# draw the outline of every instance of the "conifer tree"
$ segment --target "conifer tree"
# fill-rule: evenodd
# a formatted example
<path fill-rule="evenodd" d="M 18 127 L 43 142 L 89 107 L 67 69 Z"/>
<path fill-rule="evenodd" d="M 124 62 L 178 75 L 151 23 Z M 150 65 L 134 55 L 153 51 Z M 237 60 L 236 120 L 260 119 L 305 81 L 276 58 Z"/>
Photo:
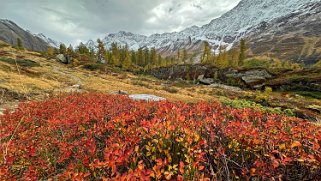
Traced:
<path fill-rule="evenodd" d="M 89 49 L 81 42 L 77 48 L 77 53 L 85 55 L 88 55 L 89 53 Z"/>
<path fill-rule="evenodd" d="M 117 66 L 119 65 L 119 59 L 113 54 L 112 53 L 111 59 L 112 65 Z"/>
<path fill-rule="evenodd" d="M 151 61 L 150 59 L 151 62 L 151 65 L 155 65 L 153 66 L 157 65 L 157 55 L 156 50 L 153 46 L 153 48 L 151 48 L 150 57 Z"/>
<path fill-rule="evenodd" d="M 158 54 L 157 63 L 156 67 L 157 65 L 157 67 L 161 67 L 162 65 L 163 60 L 160 54 Z"/>
<path fill-rule="evenodd" d="M 188 57 L 187 51 L 184 47 L 182 60 L 184 64 L 188 63 L 186 62 Z"/>
<path fill-rule="evenodd" d="M 24 48 L 23 45 L 23 44 L 20 38 L 17 38 L 17 48 L 21 50 Z"/>
<path fill-rule="evenodd" d="M 145 47 L 144 52 L 143 67 L 145 67 L 150 61 L 150 53 L 148 48 L 146 48 Z"/>
<path fill-rule="evenodd" d="M 219 48 L 219 53 L 217 59 L 217 60 L 214 65 L 221 68 L 221 67 L 223 60 L 223 54 L 222 49 L 223 49 L 221 45 Z"/>
<path fill-rule="evenodd" d="M 180 49 L 178 49 L 177 52 L 177 64 L 181 64 L 182 62 Z"/>
<path fill-rule="evenodd" d="M 226 48 L 224 48 L 222 56 L 221 68 L 225 68 L 229 66 L 228 54 L 227 53 Z"/>
<path fill-rule="evenodd" d="M 240 47 L 239 62 L 239 66 L 242 66 L 244 63 L 245 58 L 246 60 L 246 53 L 245 55 L 246 51 L 246 46 L 245 41 L 246 40 L 242 39 L 240 41 Z"/>
<path fill-rule="evenodd" d="M 229 65 L 232 67 L 238 67 L 239 63 L 238 64 L 239 60 L 239 54 L 237 50 L 235 49 L 233 49 L 229 52 L 231 53 L 231 57 Z"/>
<path fill-rule="evenodd" d="M 51 57 L 54 55 L 54 48 L 52 47 L 48 47 L 47 50 L 47 54 L 50 58 Z"/>
<path fill-rule="evenodd" d="M 73 56 L 74 54 L 74 50 L 71 44 L 70 44 L 68 48 L 67 49 L 66 53 L 70 56 Z"/>
<path fill-rule="evenodd" d="M 211 57 L 211 50 L 208 42 L 204 42 L 204 46 L 203 55 L 201 61 L 202 64 L 205 64 L 210 63 Z"/>
<path fill-rule="evenodd" d="M 111 57 L 111 61 L 114 66 L 119 66 L 120 64 L 120 53 L 118 45 L 116 43 L 112 43 L 111 46 L 111 55 L 112 53 Z"/>
<path fill-rule="evenodd" d="M 100 39 L 97 39 L 97 44 L 98 42 L 97 49 L 98 49 L 97 53 L 97 57 L 99 61 L 103 61 L 103 57 L 104 58 L 106 54 L 106 50 L 103 43 Z"/>
<path fill-rule="evenodd" d="M 145 56 L 144 58 L 144 53 L 142 48 L 139 48 L 137 54 L 137 61 L 139 66 L 143 67 L 144 66 Z"/>
<path fill-rule="evenodd" d="M 138 65 L 137 57 L 136 52 L 132 50 L 130 54 L 131 54 L 131 62 L 136 65 Z"/>
<path fill-rule="evenodd" d="M 60 44 L 59 49 L 59 53 L 62 54 L 66 54 L 67 53 L 67 49 L 65 45 L 64 44 Z"/>
<path fill-rule="evenodd" d="M 124 59 L 122 65 L 123 68 L 127 70 L 131 68 L 132 62 L 131 63 L 131 58 L 127 45 L 124 49 Z"/>

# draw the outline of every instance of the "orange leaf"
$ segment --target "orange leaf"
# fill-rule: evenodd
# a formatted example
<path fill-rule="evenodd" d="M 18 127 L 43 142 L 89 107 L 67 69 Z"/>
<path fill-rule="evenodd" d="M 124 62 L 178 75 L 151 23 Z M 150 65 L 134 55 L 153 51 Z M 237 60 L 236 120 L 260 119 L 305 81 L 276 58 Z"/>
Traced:
<path fill-rule="evenodd" d="M 291 146 L 291 148 L 297 147 L 301 147 L 302 145 L 300 142 L 296 141 L 294 141 Z"/>
<path fill-rule="evenodd" d="M 184 171 L 184 166 L 185 166 L 184 162 L 180 161 L 180 162 L 179 166 L 180 164 L 179 169 L 180 173 L 182 173 L 183 175 Z"/>
<path fill-rule="evenodd" d="M 256 169 L 255 168 L 251 168 L 250 170 L 250 174 L 251 176 L 255 176 L 256 174 Z"/>
<path fill-rule="evenodd" d="M 279 162 L 277 160 L 273 160 L 272 163 L 274 169 L 279 167 Z"/>

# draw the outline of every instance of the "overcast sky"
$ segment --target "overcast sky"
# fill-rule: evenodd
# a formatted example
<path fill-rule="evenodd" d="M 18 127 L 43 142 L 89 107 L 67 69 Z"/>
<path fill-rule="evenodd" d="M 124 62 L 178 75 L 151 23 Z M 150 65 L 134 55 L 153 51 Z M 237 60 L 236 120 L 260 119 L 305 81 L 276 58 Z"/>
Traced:
<path fill-rule="evenodd" d="M 23 28 L 31 31 L 34 33 L 42 33 L 55 40 L 67 43 L 77 44 L 81 41 L 84 42 L 101 37 L 109 33 L 114 33 L 122 30 L 147 35 L 166 32 L 179 31 L 190 26 L 195 25 L 200 26 L 210 22 L 212 19 L 216 18 L 236 6 L 240 0 L 0 0 L 1 9 L 0 14 L 0 19 L 8 19 L 13 21 Z"/>

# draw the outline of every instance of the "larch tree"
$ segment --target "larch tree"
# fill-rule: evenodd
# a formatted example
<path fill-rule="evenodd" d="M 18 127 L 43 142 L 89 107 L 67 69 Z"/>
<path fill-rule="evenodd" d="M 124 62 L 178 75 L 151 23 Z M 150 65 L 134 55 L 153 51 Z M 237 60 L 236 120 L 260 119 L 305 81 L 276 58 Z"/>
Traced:
<path fill-rule="evenodd" d="M 48 57 L 52 57 L 54 55 L 54 51 L 55 51 L 53 47 L 48 47 L 47 49 L 47 53 Z"/>
<path fill-rule="evenodd" d="M 67 49 L 65 44 L 61 43 L 63 44 L 60 44 L 59 49 L 59 53 L 62 54 L 66 54 L 67 53 Z"/>
<path fill-rule="evenodd" d="M 97 53 L 97 57 L 99 61 L 103 61 L 104 58 L 106 54 L 106 50 L 103 43 L 100 39 L 97 39 L 97 51 L 98 49 Z"/>
<path fill-rule="evenodd" d="M 112 43 L 111 46 L 111 61 L 114 66 L 119 66 L 120 64 L 120 52 L 117 44 L 116 43 Z"/>
<path fill-rule="evenodd" d="M 201 63 L 204 64 L 206 64 L 210 62 L 211 58 L 211 49 L 208 42 L 204 42 L 204 47 L 203 54 L 201 59 Z"/>
<path fill-rule="evenodd" d="M 239 58 L 239 66 L 242 66 L 244 63 L 245 58 L 246 60 L 246 44 L 244 39 L 241 39 L 240 42 Z"/>
<path fill-rule="evenodd" d="M 127 70 L 129 70 L 131 67 L 132 65 L 131 58 L 127 45 L 124 49 L 124 59 L 122 63 L 122 67 Z"/>
<path fill-rule="evenodd" d="M 150 59 L 151 62 L 151 65 L 156 66 L 157 64 L 157 53 L 155 48 L 153 48 L 155 47 L 151 48 L 150 57 L 151 61 Z"/>
<path fill-rule="evenodd" d="M 21 50 L 24 48 L 23 45 L 22 40 L 19 38 L 17 38 L 17 48 Z"/>
<path fill-rule="evenodd" d="M 185 65 L 187 62 L 188 54 L 186 49 L 184 47 L 182 60 Z"/>
<path fill-rule="evenodd" d="M 142 67 L 143 65 L 144 67 L 144 59 L 145 61 L 144 53 L 142 48 L 139 48 L 137 54 L 137 59 L 138 65 Z"/>

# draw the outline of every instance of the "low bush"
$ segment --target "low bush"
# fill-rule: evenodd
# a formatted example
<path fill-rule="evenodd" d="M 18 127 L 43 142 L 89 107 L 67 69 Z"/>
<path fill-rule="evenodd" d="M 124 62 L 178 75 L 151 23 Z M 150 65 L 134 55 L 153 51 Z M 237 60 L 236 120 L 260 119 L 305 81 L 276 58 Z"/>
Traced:
<path fill-rule="evenodd" d="M 178 93 L 179 91 L 179 90 L 173 87 L 166 86 L 162 88 L 164 89 L 162 90 L 164 90 L 170 93 Z"/>
<path fill-rule="evenodd" d="M 0 149 L 0 180 L 139 180 L 162 180 L 167 179 L 190 180 L 321 180 L 321 128 L 306 121 L 281 115 L 265 113 L 254 109 L 239 109 L 223 106 L 219 103 L 202 102 L 195 104 L 188 104 L 180 102 L 154 102 L 134 101 L 124 96 L 117 96 L 98 94 L 77 94 L 54 98 L 41 102 L 29 102 L 20 104 L 18 109 L 12 113 L 6 112 L 0 119 L 1 129 L 0 136 L 1 142 Z"/>
<path fill-rule="evenodd" d="M 144 81 L 133 81 L 132 84 L 135 85 L 143 87 L 150 88 L 150 84 L 149 86 L 148 84 L 143 82 Z"/>
<path fill-rule="evenodd" d="M 103 65 L 96 63 L 92 63 L 94 64 L 86 64 L 82 66 L 82 68 L 92 71 L 100 70 L 102 66 Z"/>
<path fill-rule="evenodd" d="M 234 100 L 229 99 L 225 98 L 221 98 L 220 101 L 225 105 L 230 106 L 233 108 L 240 109 L 249 108 L 258 110 L 269 113 L 280 114 L 284 114 L 288 116 L 294 116 L 294 110 L 289 109 L 285 109 L 283 110 L 280 108 L 273 108 L 264 106 L 255 102 L 243 99 L 241 100 L 234 99 Z"/>
<path fill-rule="evenodd" d="M 0 61 L 10 64 L 15 65 L 16 63 L 20 66 L 25 67 L 37 67 L 42 66 L 39 63 L 31 60 L 25 59 L 20 59 L 14 60 L 16 59 L 8 58 L 0 57 Z"/>

